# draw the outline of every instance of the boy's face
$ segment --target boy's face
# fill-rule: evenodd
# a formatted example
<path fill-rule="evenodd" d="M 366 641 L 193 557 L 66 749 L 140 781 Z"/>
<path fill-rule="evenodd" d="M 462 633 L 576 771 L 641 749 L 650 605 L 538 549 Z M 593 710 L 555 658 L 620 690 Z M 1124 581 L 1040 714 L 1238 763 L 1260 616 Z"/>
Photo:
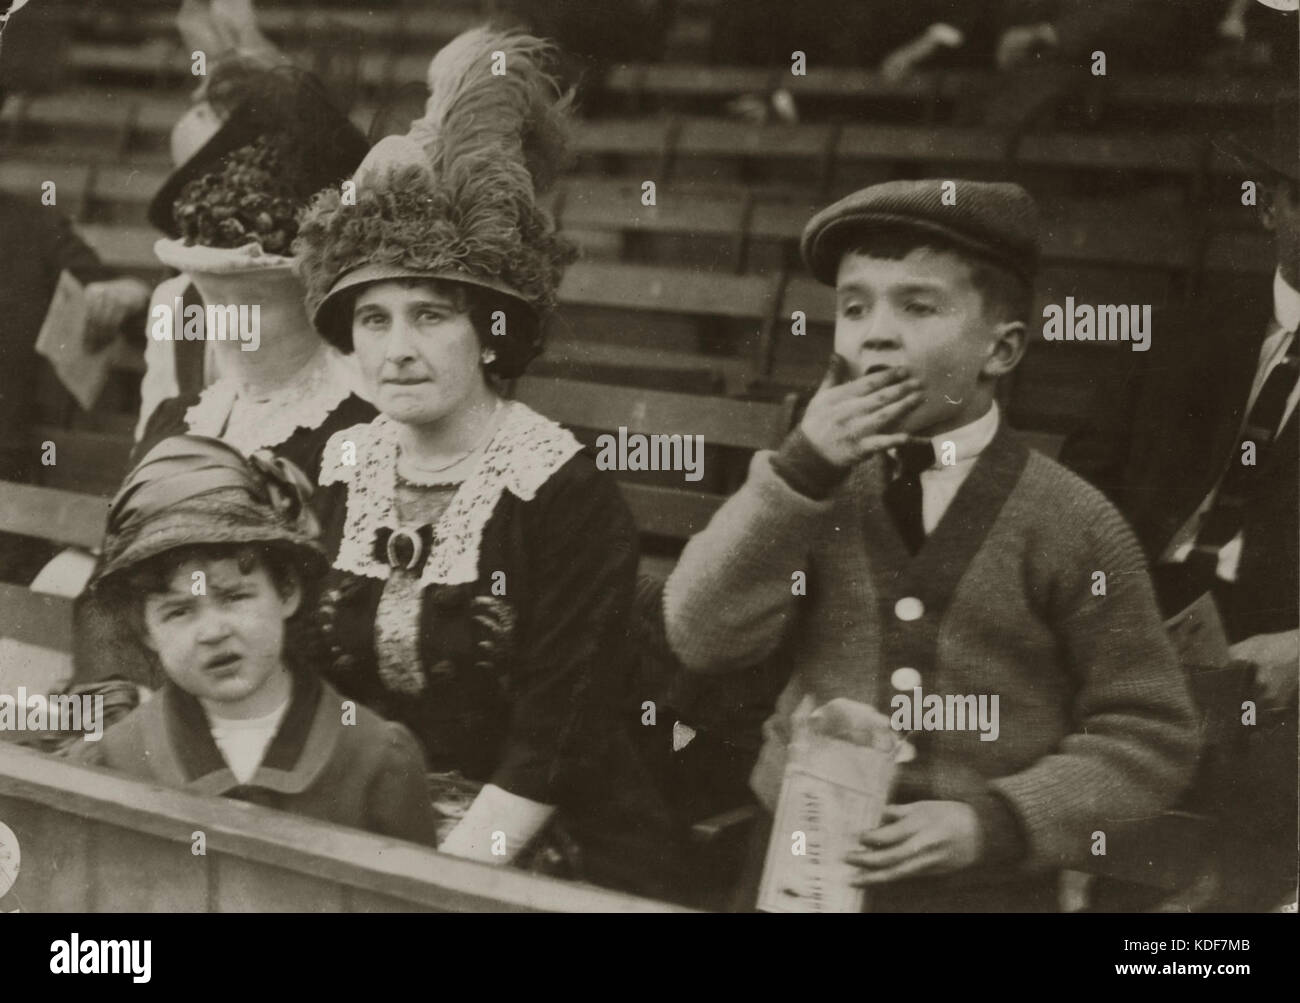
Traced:
<path fill-rule="evenodd" d="M 146 596 L 144 604 L 144 623 L 148 646 L 158 654 L 162 667 L 173 682 L 195 697 L 216 703 L 231 704 L 254 698 L 281 669 L 285 621 L 296 611 L 302 595 L 296 586 L 282 594 L 260 561 L 244 572 L 235 558 L 185 561 L 172 575 L 165 592 Z M 195 572 L 203 572 L 203 595 L 194 595 L 198 588 Z"/>
<path fill-rule="evenodd" d="M 961 426 L 982 416 L 990 405 L 994 381 L 979 378 L 998 338 L 998 326 L 983 315 L 983 296 L 972 283 L 970 266 L 951 253 L 917 247 L 899 261 L 848 253 L 841 259 L 836 286 L 837 305 L 834 338 L 835 351 L 849 362 L 848 378 L 855 378 L 877 367 L 906 366 L 922 383 L 925 400 L 907 415 L 898 431 L 934 434 Z"/>

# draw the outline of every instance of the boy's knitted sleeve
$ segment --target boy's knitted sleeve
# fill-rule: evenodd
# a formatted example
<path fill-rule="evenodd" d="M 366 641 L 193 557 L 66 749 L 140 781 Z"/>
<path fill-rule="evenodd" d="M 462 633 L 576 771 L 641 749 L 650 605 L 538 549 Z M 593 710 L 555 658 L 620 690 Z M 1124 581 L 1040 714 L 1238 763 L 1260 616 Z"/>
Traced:
<path fill-rule="evenodd" d="M 1196 718 L 1182 670 L 1164 630 L 1143 554 L 1128 525 L 1100 494 L 1052 463 L 1055 474 L 1070 480 L 1068 493 L 1056 493 L 1060 526 L 1075 527 L 1070 533 L 1055 531 L 1052 550 L 1039 549 L 1030 560 L 1047 562 L 1032 570 L 1038 581 L 1048 582 L 1048 612 L 1076 685 L 1071 709 L 1073 729 L 1053 752 L 1021 772 L 992 781 L 990 786 L 1009 802 L 1021 822 L 1029 844 L 1029 865 L 1067 867 L 1088 861 L 1096 831 L 1111 833 L 1123 822 L 1150 817 L 1174 803 L 1191 779 L 1199 747 Z M 1104 572 L 1104 596 L 1099 585 L 1095 572 Z"/>
<path fill-rule="evenodd" d="M 675 654 L 688 669 L 704 672 L 743 668 L 758 662 L 773 651 L 791 627 L 795 612 L 795 572 L 807 574 L 811 544 L 833 502 L 808 498 L 793 489 L 773 470 L 771 451 L 761 451 L 752 458 L 748 479 L 719 509 L 706 527 L 689 541 L 664 587 L 664 612 L 667 637 Z"/>

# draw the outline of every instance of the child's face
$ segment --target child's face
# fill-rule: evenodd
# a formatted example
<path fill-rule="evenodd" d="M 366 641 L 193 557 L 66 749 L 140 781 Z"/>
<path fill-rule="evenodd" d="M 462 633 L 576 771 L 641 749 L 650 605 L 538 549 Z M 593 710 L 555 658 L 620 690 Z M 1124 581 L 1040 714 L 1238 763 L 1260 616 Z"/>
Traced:
<path fill-rule="evenodd" d="M 992 382 L 979 378 L 998 336 L 995 327 L 983 314 L 983 296 L 971 281 L 971 268 L 956 255 L 918 247 L 898 261 L 850 253 L 841 258 L 837 279 L 837 306 L 834 339 L 835 351 L 849 362 L 848 378 L 856 378 L 876 367 L 906 366 L 923 383 L 924 401 L 906 417 L 899 431 L 935 434 L 967 423 L 983 415 L 992 400 Z"/>
<path fill-rule="evenodd" d="M 286 620 L 296 611 L 302 595 L 296 585 L 282 595 L 264 566 L 254 561 L 246 572 L 234 557 L 216 560 L 190 560 L 179 566 L 169 581 L 166 592 L 148 595 L 144 603 L 144 622 L 148 645 L 156 652 L 169 679 L 199 699 L 226 704 L 247 702 L 283 669 L 282 650 Z M 203 594 L 195 595 L 201 580 Z"/>
<path fill-rule="evenodd" d="M 412 425 L 432 424 L 460 412 L 480 399 L 485 384 L 480 362 L 480 345 L 468 314 L 431 285 L 407 285 L 397 282 L 377 282 L 363 289 L 355 302 L 353 318 L 353 343 L 363 373 L 373 392 L 373 404 L 391 418 Z"/>

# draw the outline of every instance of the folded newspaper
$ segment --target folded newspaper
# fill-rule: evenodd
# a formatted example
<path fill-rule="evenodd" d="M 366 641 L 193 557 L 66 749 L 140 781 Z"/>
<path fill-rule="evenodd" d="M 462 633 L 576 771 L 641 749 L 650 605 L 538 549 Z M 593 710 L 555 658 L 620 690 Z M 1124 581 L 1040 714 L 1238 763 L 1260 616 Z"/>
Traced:
<path fill-rule="evenodd" d="M 811 698 L 807 697 L 791 719 L 792 735 L 758 898 L 758 909 L 768 912 L 825 913 L 861 912 L 865 907 L 865 891 L 851 885 L 859 870 L 843 858 L 859 847 L 859 833 L 878 826 L 892 788 L 902 737 L 891 729 L 888 717 L 865 705 L 836 700 L 814 711 Z"/>

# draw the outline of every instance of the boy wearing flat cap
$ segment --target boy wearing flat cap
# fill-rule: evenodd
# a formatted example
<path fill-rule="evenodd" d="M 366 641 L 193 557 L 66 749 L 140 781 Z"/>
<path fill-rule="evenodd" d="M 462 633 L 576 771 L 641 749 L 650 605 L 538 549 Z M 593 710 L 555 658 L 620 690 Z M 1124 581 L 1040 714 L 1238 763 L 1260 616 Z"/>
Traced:
<path fill-rule="evenodd" d="M 929 181 L 887 182 L 856 193 L 818 213 L 806 227 L 801 249 L 813 275 L 836 290 L 835 357 L 799 426 L 779 451 L 756 454 L 747 481 L 687 547 L 664 589 L 667 636 L 677 656 L 692 672 L 728 672 L 774 657 L 785 662 L 791 677 L 768 723 L 750 785 L 769 812 L 775 806 L 788 753 L 792 714 L 806 700 L 823 711 L 813 721 L 897 719 L 895 697 L 997 698 L 998 720 L 980 730 L 930 718 L 902 744 L 895 790 L 879 827 L 862 833 L 850 858 L 875 911 L 1032 911 L 1056 909 L 1058 870 L 1086 865 L 1099 831 L 1168 806 L 1190 779 L 1198 744 L 1189 696 L 1156 608 L 1141 549 L 1121 517 L 1102 495 L 1044 455 L 1031 451 L 1008 429 L 995 401 L 996 384 L 1023 356 L 1036 260 L 1036 206 L 1018 185 Z"/>

